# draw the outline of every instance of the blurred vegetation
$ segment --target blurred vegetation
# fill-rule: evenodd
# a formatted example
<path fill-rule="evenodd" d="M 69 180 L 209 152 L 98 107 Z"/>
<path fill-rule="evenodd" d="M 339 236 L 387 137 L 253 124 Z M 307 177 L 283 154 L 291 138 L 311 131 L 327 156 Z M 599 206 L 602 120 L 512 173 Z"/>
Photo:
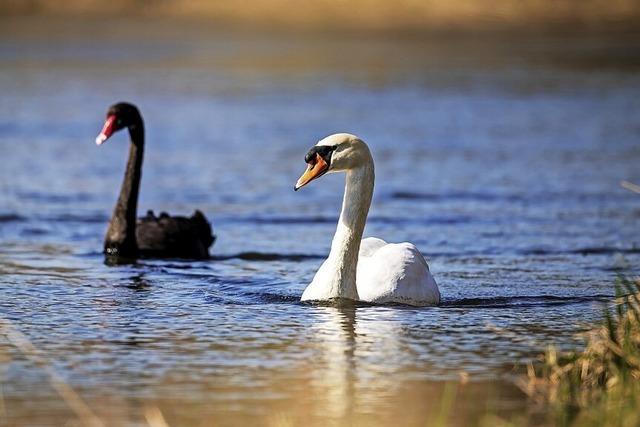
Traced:
<path fill-rule="evenodd" d="M 554 424 L 564 426 L 640 426 L 640 280 L 633 281 L 619 277 L 617 284 L 617 296 L 614 312 L 606 311 L 604 324 L 588 332 L 586 336 L 587 345 L 585 351 L 563 354 L 559 354 L 554 348 L 550 348 L 543 357 L 543 364 L 537 370 L 530 366 L 528 378 L 521 380 L 521 387 L 530 397 L 535 404 L 548 406 L 550 415 Z"/>
<path fill-rule="evenodd" d="M 349 0 L 332 0 L 312 1 L 303 3 L 293 0 L 256 0 L 249 2 L 222 0 L 111 0 L 107 2 L 100 0 L 3 0 L 0 4 L 0 15 L 9 16 L 21 15 L 98 16 L 102 17 L 106 15 L 129 17 L 160 16 L 204 19 L 211 22 L 253 27 L 267 27 L 284 29 L 413 31 L 496 30 L 538 31 L 548 29 L 566 32 L 578 30 L 615 31 L 637 31 L 637 24 L 640 20 L 640 2 L 633 0 L 497 0 L 490 2 L 479 0 Z"/>

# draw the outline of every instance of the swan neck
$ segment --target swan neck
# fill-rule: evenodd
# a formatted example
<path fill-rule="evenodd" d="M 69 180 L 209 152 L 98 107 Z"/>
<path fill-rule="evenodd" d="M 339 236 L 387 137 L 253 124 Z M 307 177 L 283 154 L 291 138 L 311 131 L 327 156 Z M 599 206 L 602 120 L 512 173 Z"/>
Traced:
<path fill-rule="evenodd" d="M 139 124 L 129 127 L 130 139 L 129 154 L 124 177 L 117 202 L 114 209 L 105 241 L 105 251 L 108 255 L 135 256 L 138 250 L 136 238 L 136 228 L 137 206 L 142 169 L 144 146 L 144 127 L 141 119 Z"/>
<path fill-rule="evenodd" d="M 337 292 L 337 297 L 357 300 L 358 296 L 356 284 L 357 265 L 360 245 L 365 226 L 374 188 L 374 171 L 373 162 L 369 161 L 365 165 L 347 171 L 345 189 L 341 213 L 332 245 L 329 257 L 332 261 L 334 266 L 334 282 Z"/>

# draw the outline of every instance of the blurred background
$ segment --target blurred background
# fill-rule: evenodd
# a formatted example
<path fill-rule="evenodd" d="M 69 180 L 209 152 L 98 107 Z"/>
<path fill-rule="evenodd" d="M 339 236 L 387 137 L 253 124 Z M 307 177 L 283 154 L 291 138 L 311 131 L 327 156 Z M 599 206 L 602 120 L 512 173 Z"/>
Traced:
<path fill-rule="evenodd" d="M 614 296 L 613 280 L 618 273 L 636 273 L 639 259 L 639 197 L 618 185 L 622 179 L 640 183 L 640 3 L 629 0 L 382 1 L 372 0 L 298 2 L 283 0 L 244 2 L 156 0 L 67 1 L 4 0 L 0 5 L 0 303 L 4 334 L 0 339 L 0 425 L 57 425 L 99 419 L 110 425 L 145 425 L 164 420 L 171 425 L 325 425 L 329 424 L 492 425 L 487 412 L 509 420 L 527 414 L 533 422 L 543 420 L 512 379 L 551 342 L 565 349 L 581 345 L 576 335 L 600 319 L 603 302 Z M 360 306 L 341 308 L 299 304 L 300 295 L 328 253 L 342 199 L 343 176 L 326 176 L 295 194 L 291 188 L 305 166 L 304 153 L 323 136 L 342 131 L 358 134 L 370 145 L 376 162 L 376 189 L 365 235 L 415 243 L 428 259 L 443 296 L 442 306 L 424 309 Z M 94 143 L 109 105 L 122 100 L 137 104 L 145 120 L 147 138 L 139 208 L 187 215 L 199 207 L 212 222 L 217 238 L 210 261 L 140 260 L 133 265 L 105 266 L 101 243 L 121 184 L 129 138 L 123 131 L 98 148 Z M 88 405 L 89 416 L 58 391 L 64 383 Z M 17 330 L 41 353 L 38 359 L 15 338 Z"/>
<path fill-rule="evenodd" d="M 352 1 L 330 0 L 310 2 L 304 5 L 292 0 L 259 0 L 251 3 L 220 1 L 192 0 L 115 0 L 108 2 L 93 0 L 73 0 L 62 3 L 49 0 L 6 0 L 0 7 L 0 11 L 7 16 L 19 15 L 125 17 L 139 18 L 158 17 L 199 19 L 206 20 L 211 24 L 241 26 L 253 28 L 270 28 L 308 30 L 369 30 L 402 32 L 494 30 L 541 31 L 554 30 L 622 32 L 635 29 L 640 15 L 640 6 L 634 0 L 562 0 L 558 1 L 540 0 L 497 0 L 490 4 L 477 0 L 459 0 L 455 1 L 433 0 L 420 1 L 410 0 L 387 1 L 383 0 L 358 0 Z"/>

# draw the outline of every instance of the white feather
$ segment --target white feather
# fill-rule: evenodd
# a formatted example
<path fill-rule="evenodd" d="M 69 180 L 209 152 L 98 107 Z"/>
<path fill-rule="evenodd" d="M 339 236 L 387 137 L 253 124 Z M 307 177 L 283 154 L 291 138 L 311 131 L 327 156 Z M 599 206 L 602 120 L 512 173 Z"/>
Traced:
<path fill-rule="evenodd" d="M 429 270 L 428 264 L 418 249 L 411 243 L 390 244 L 380 239 L 371 237 L 361 240 L 373 192 L 374 182 L 374 164 L 368 148 L 364 142 L 355 136 L 347 134 L 336 134 L 322 140 L 316 145 L 329 145 L 338 147 L 332 156 L 329 172 L 346 171 L 345 191 L 341 213 L 329 256 L 323 263 L 301 297 L 302 301 L 343 298 L 380 304 L 389 303 L 397 303 L 418 306 L 431 305 L 440 303 L 440 293 L 437 285 Z"/>

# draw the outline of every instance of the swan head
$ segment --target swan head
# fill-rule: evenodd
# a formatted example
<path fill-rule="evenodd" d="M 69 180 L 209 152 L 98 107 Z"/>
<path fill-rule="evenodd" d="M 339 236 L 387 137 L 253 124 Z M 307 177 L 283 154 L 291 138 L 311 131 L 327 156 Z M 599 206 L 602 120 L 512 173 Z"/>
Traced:
<path fill-rule="evenodd" d="M 120 102 L 109 107 L 106 116 L 106 120 L 100 133 L 95 141 L 97 145 L 101 145 L 115 133 L 120 130 L 126 128 L 132 129 L 141 125 L 142 119 L 138 109 L 135 105 L 124 102 Z"/>
<path fill-rule="evenodd" d="M 305 156 L 305 161 L 307 164 L 307 168 L 294 186 L 295 191 L 327 173 L 342 172 L 358 168 L 367 164 L 371 163 L 371 154 L 366 144 L 358 137 L 354 135 L 345 133 L 337 133 L 329 136 L 321 140 L 309 150 Z"/>

